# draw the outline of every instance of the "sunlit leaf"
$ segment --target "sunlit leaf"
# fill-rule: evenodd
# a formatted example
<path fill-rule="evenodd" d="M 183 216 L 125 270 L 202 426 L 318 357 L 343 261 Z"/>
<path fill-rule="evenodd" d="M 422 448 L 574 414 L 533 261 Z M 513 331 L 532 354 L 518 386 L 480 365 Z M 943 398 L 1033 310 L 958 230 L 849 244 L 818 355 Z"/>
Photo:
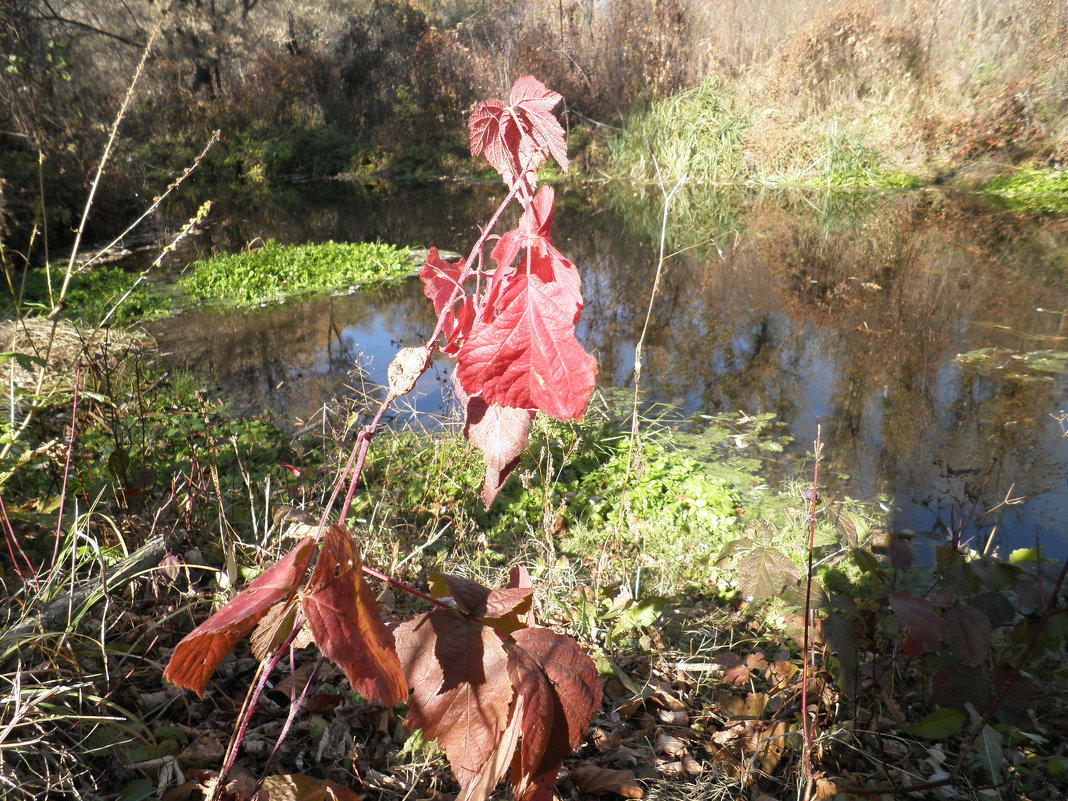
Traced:
<path fill-rule="evenodd" d="M 524 700 L 523 739 L 512 766 L 512 778 L 517 801 L 546 801 L 552 798 L 556 775 L 564 758 L 579 741 L 588 727 L 591 716 L 601 703 L 600 679 L 593 661 L 570 639 L 545 629 L 528 628 L 514 632 L 509 650 L 509 670 L 518 696 Z"/>
<path fill-rule="evenodd" d="M 176 648 L 164 673 L 165 678 L 177 685 L 193 691 L 202 696 L 209 677 L 236 645 L 268 611 L 275 604 L 292 598 L 302 580 L 314 550 L 315 538 L 309 537 L 303 540 L 280 561 L 265 571 L 225 606 L 183 638 Z"/>
<path fill-rule="evenodd" d="M 906 729 L 906 733 L 913 736 L 931 740 L 941 740 L 957 734 L 962 728 L 966 719 L 966 714 L 961 710 L 946 708 L 940 708 L 919 722 Z"/>
<path fill-rule="evenodd" d="M 394 632 L 399 656 L 411 691 L 407 723 L 412 728 L 421 729 L 426 737 L 438 743 L 445 751 L 456 778 L 463 787 L 475 781 L 494 752 L 508 724 L 513 692 L 507 669 L 507 658 L 500 637 L 492 628 L 454 612 L 439 609 L 419 616 L 398 626 Z"/>
<path fill-rule="evenodd" d="M 381 620 L 374 595 L 363 580 L 360 557 L 350 534 L 337 526 L 330 526 L 324 533 L 320 554 L 306 591 L 301 600 L 302 608 L 315 641 L 322 653 L 344 671 L 354 689 L 368 700 L 380 702 L 387 706 L 397 705 L 407 698 L 407 688 L 392 636 Z"/>

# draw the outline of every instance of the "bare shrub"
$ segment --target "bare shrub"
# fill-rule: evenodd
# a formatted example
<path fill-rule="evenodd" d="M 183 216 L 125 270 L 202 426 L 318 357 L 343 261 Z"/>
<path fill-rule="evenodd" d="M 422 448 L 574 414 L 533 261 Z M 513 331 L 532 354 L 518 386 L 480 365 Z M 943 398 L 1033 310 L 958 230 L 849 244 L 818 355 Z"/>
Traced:
<path fill-rule="evenodd" d="M 880 15 L 872 3 L 848 2 L 820 12 L 804 30 L 784 46 L 780 53 L 783 80 L 807 91 L 816 106 L 826 105 L 836 99 L 859 100 L 871 95 L 883 95 L 892 91 L 921 85 L 928 77 L 927 58 L 915 19 L 900 21 Z"/>

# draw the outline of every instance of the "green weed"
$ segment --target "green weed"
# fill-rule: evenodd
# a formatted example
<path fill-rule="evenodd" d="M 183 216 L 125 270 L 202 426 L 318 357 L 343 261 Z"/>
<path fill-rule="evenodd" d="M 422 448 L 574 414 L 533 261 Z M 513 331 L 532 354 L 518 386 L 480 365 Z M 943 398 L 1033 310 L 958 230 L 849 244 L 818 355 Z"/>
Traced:
<path fill-rule="evenodd" d="M 324 243 L 286 246 L 269 239 L 261 248 L 195 261 L 190 266 L 191 274 L 179 282 L 179 287 L 197 300 L 215 302 L 227 307 L 245 307 L 348 287 L 365 288 L 389 284 L 400 280 L 413 272 L 413 263 L 407 249 L 381 243 Z"/>
<path fill-rule="evenodd" d="M 984 188 L 984 192 L 1013 209 L 1024 211 L 1035 211 L 1049 213 L 1062 213 L 1068 210 L 1068 169 L 1062 168 L 1055 169 L 1022 168 L 1014 172 L 994 179 Z"/>
<path fill-rule="evenodd" d="M 71 285 L 66 297 L 65 317 L 87 325 L 97 325 L 127 291 L 131 292 L 110 318 L 116 324 L 127 324 L 165 316 L 173 311 L 170 299 L 154 293 L 143 283 L 136 285 L 138 275 L 113 266 L 104 266 L 73 274 Z M 8 291 L 0 302 L 0 313 L 14 315 L 17 310 L 33 314 L 46 314 L 51 311 L 53 294 L 58 292 L 57 276 L 61 278 L 63 270 L 54 266 L 51 271 L 53 286 L 49 287 L 49 273 L 42 268 L 31 269 L 22 276 L 14 278 L 14 296 Z"/>

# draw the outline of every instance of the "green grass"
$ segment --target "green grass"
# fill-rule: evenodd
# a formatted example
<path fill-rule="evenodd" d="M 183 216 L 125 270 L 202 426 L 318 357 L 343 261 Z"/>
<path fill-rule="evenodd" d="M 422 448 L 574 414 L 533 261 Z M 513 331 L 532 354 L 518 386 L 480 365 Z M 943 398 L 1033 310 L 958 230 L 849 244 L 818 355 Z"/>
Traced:
<path fill-rule="evenodd" d="M 190 264 L 191 274 L 179 282 L 180 288 L 196 300 L 216 302 L 227 307 L 245 307 L 350 287 L 364 289 L 396 282 L 413 272 L 413 264 L 407 249 L 381 243 L 324 243 L 286 246 L 269 239 L 262 248 L 214 257 Z"/>
<path fill-rule="evenodd" d="M 73 275 L 66 299 L 65 317 L 89 325 L 98 324 L 126 292 L 133 288 L 139 275 L 109 265 Z M 63 268 L 54 264 L 51 269 L 52 292 L 49 292 L 49 276 L 44 269 L 33 269 L 21 276 L 13 277 L 14 298 L 11 291 L 4 292 L 0 305 L 0 312 L 12 316 L 17 308 L 29 313 L 48 314 L 62 284 Z M 115 311 L 108 321 L 118 324 L 126 324 L 165 316 L 173 311 L 170 299 L 154 294 L 142 281 Z"/>
<path fill-rule="evenodd" d="M 711 184 L 735 182 L 745 178 L 741 151 L 742 141 L 749 124 L 747 117 L 734 106 L 728 96 L 707 81 L 697 87 L 669 96 L 631 114 L 624 123 L 623 130 L 607 142 L 610 175 L 637 183 L 657 183 L 657 164 L 668 186 L 685 174 L 690 184 Z"/>
<path fill-rule="evenodd" d="M 1022 168 L 1014 172 L 996 178 L 987 185 L 983 191 L 1014 209 L 1025 211 L 1036 211 L 1050 213 L 1062 213 L 1068 210 L 1068 169 L 1062 168 L 1056 169 Z"/>

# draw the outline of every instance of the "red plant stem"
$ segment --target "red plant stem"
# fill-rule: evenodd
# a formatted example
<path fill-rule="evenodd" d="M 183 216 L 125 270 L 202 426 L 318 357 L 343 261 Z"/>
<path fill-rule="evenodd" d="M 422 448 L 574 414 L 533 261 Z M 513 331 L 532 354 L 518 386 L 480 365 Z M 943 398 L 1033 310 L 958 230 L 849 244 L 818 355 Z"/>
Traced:
<path fill-rule="evenodd" d="M 54 544 L 50 570 L 54 570 L 58 558 L 59 544 L 62 532 L 62 526 L 65 507 L 65 500 L 75 437 L 79 394 L 81 367 L 80 361 L 76 368 L 71 414 L 70 431 L 64 467 L 54 539 Z"/>
<path fill-rule="evenodd" d="M 432 350 L 435 346 L 443 328 L 446 315 L 463 293 L 463 284 L 474 270 L 472 266 L 503 212 L 517 195 L 521 186 L 521 182 L 517 180 L 511 188 L 508 194 L 500 204 L 483 230 L 479 238 L 471 249 L 450 300 L 444 305 L 437 321 L 436 328 L 428 340 L 427 346 L 428 350 L 427 361 L 424 366 L 424 370 L 429 366 Z M 527 199 L 523 203 L 525 209 L 531 202 Z"/>
<path fill-rule="evenodd" d="M 454 610 L 455 608 L 449 604 L 401 582 L 373 568 L 362 564 L 362 570 L 365 574 L 380 580 L 409 594 L 436 606 L 445 609 Z"/>
<path fill-rule="evenodd" d="M 817 427 L 817 435 L 814 447 L 815 453 L 809 515 L 809 523 L 807 557 L 807 572 L 805 606 L 801 703 L 803 743 L 804 769 L 806 785 L 810 789 L 813 773 L 811 760 L 814 723 L 808 716 L 808 684 L 812 653 L 811 631 L 812 627 L 812 588 L 814 547 L 819 479 L 819 466 L 822 446 L 819 427 Z"/>
<path fill-rule="evenodd" d="M 297 715 L 302 708 L 309 692 L 324 662 L 324 657 L 320 655 L 300 694 L 299 698 L 291 701 L 287 716 L 282 728 L 278 735 L 274 746 L 266 761 L 258 781 L 252 794 L 252 798 L 256 798 L 261 789 L 264 782 L 275 762 L 281 746 L 288 736 Z"/>
<path fill-rule="evenodd" d="M 27 579 L 19 565 L 18 559 L 15 554 L 16 549 L 22 559 L 37 591 L 40 592 L 40 583 L 38 577 L 38 572 L 21 547 L 15 534 L 1 495 L 0 498 L 0 513 L 2 517 L 7 547 L 15 570 L 20 579 L 26 584 Z"/>
<path fill-rule="evenodd" d="M 232 769 L 256 707 L 266 687 L 270 674 L 294 640 L 303 625 L 303 618 L 298 614 L 292 630 L 284 642 L 274 653 L 268 663 L 263 665 L 257 682 L 249 697 L 248 703 L 244 710 L 225 760 L 207 801 L 216 801 Z"/>

